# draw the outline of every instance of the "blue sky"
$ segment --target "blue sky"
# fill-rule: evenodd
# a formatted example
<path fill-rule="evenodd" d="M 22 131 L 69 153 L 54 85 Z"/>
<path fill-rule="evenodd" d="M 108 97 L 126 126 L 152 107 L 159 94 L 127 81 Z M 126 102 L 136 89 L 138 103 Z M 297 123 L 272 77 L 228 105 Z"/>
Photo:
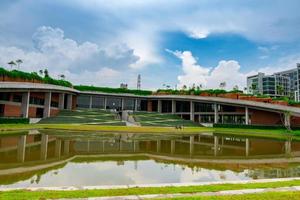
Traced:
<path fill-rule="evenodd" d="M 158 88 L 167 83 L 173 87 L 185 85 L 200 84 L 207 88 L 217 88 L 220 82 L 226 81 L 227 90 L 237 85 L 242 89 L 245 85 L 247 76 L 259 72 L 272 73 L 276 71 L 295 67 L 300 60 L 300 14 L 298 10 L 300 2 L 296 0 L 230 0 L 226 1 L 218 0 L 192 0 L 188 1 L 180 0 L 167 1 L 151 0 L 81 0 L 1 0 L 0 5 L 0 65 L 9 68 L 7 64 L 10 60 L 23 59 L 22 69 L 28 71 L 37 71 L 43 68 L 48 68 L 52 76 L 56 77 L 60 74 L 65 74 L 68 80 L 77 83 L 93 85 L 118 87 L 121 82 L 127 82 L 132 89 L 136 86 L 136 79 L 138 74 L 142 74 L 142 87 L 149 89 Z"/>

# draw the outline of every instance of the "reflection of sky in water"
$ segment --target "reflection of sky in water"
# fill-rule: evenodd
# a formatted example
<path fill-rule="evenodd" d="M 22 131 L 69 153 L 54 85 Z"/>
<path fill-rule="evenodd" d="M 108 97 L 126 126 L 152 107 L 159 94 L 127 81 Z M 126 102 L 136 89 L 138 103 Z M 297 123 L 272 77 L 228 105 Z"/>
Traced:
<path fill-rule="evenodd" d="M 21 187 L 32 186 L 30 187 L 39 186 L 43 187 L 46 186 L 67 186 L 74 185 L 72 186 L 107 185 L 139 184 L 164 183 L 195 182 L 217 181 L 232 180 L 245 180 L 250 179 L 247 175 L 247 170 L 239 173 L 228 170 L 224 171 L 212 170 L 202 168 L 196 171 L 187 167 L 183 168 L 182 166 L 178 165 L 160 163 L 150 160 L 144 161 L 127 161 L 120 163 L 113 161 L 86 163 L 69 163 L 61 169 L 53 170 L 49 171 L 40 177 L 34 176 L 27 180 L 10 185 L 9 187 Z M 0 186 L 4 188 L 8 186 Z"/>

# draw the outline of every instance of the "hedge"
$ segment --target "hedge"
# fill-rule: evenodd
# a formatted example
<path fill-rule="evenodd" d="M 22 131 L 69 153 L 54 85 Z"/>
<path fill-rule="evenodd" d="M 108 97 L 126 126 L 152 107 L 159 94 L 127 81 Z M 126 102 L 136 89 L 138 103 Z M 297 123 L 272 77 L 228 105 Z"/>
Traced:
<path fill-rule="evenodd" d="M 238 124 L 224 124 L 216 123 L 218 124 L 213 124 L 213 127 L 222 128 L 234 128 L 251 129 L 287 129 L 282 125 L 254 125 Z"/>
<path fill-rule="evenodd" d="M 91 86 L 81 85 L 76 85 L 78 86 L 74 86 L 74 90 L 75 89 L 82 91 L 93 91 L 109 93 L 125 93 L 137 95 L 151 95 L 152 93 L 152 91 L 144 90 L 136 90 L 132 89 L 118 88 L 100 87 Z"/>
<path fill-rule="evenodd" d="M 29 118 L 0 118 L 0 124 L 29 124 Z"/>

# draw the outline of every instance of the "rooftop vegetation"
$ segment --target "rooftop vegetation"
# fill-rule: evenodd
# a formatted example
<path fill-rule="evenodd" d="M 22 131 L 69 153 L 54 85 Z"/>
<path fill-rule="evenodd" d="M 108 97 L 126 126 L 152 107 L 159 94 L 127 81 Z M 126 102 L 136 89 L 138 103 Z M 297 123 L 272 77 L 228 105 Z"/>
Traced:
<path fill-rule="evenodd" d="M 108 93 L 125 93 L 137 95 L 151 95 L 152 93 L 152 91 L 146 90 L 137 90 L 133 89 L 119 88 L 99 87 L 93 86 L 80 85 L 74 86 L 75 89 L 82 91 L 94 91 Z"/>
<path fill-rule="evenodd" d="M 72 87 L 72 84 L 69 82 L 65 80 L 60 80 L 52 78 L 48 73 L 43 76 L 45 77 L 40 76 L 37 72 L 27 72 L 16 70 L 12 70 L 10 71 L 0 67 L 0 76 L 4 77 L 17 78 L 18 78 L 30 81 L 38 81 L 49 84 L 58 85 L 68 87 Z"/>
<path fill-rule="evenodd" d="M 239 90 L 235 90 L 227 91 L 223 89 L 190 89 L 182 90 L 164 89 L 159 89 L 158 88 L 157 93 L 171 94 L 176 95 L 197 95 L 206 94 L 204 93 L 211 95 L 216 95 L 230 93 L 243 93 L 243 92 Z"/>

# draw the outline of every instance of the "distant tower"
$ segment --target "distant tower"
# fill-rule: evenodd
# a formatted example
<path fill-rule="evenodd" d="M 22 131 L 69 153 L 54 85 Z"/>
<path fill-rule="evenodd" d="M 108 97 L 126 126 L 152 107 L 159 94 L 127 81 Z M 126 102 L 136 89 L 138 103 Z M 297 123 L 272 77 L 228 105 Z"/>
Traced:
<path fill-rule="evenodd" d="M 140 90 L 141 88 L 141 76 L 142 75 L 138 74 L 137 81 L 137 89 Z"/>

